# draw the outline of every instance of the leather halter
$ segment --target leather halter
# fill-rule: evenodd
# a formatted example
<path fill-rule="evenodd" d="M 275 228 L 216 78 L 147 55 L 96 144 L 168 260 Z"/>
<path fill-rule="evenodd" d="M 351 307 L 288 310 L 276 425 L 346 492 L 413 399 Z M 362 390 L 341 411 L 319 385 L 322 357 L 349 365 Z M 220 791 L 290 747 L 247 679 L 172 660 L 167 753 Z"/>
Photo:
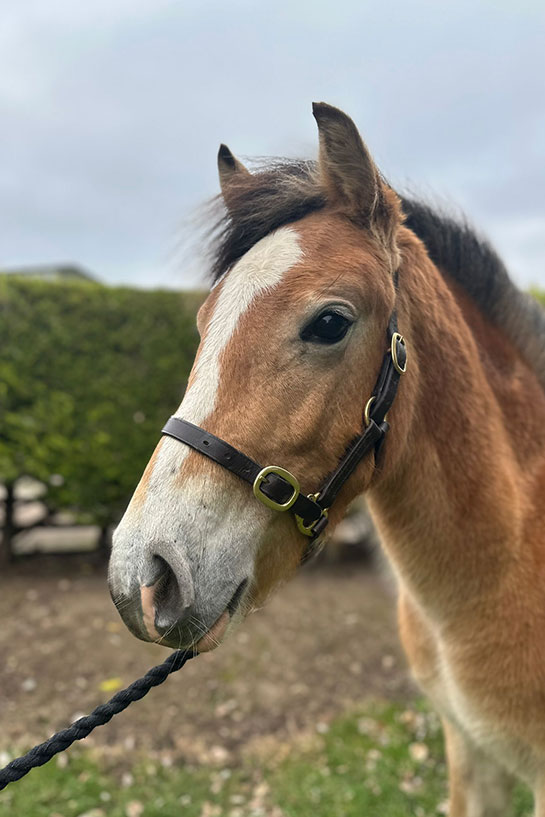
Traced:
<path fill-rule="evenodd" d="M 373 450 L 375 458 L 375 465 L 382 444 L 389 428 L 386 416 L 396 397 L 401 376 L 406 371 L 407 351 L 404 338 L 398 331 L 395 308 L 390 317 L 387 330 L 388 348 L 384 356 L 378 378 L 364 411 L 365 429 L 349 446 L 336 468 L 328 477 L 318 492 L 307 496 L 300 492 L 300 486 L 296 477 L 284 468 L 272 465 L 264 467 L 222 439 L 191 423 L 173 416 L 166 422 L 161 434 L 174 438 L 206 456 L 253 486 L 253 492 L 256 498 L 273 510 L 284 512 L 289 510 L 294 514 L 299 530 L 311 539 L 310 546 L 315 542 L 328 524 L 328 511 L 341 489 L 363 458 Z"/>

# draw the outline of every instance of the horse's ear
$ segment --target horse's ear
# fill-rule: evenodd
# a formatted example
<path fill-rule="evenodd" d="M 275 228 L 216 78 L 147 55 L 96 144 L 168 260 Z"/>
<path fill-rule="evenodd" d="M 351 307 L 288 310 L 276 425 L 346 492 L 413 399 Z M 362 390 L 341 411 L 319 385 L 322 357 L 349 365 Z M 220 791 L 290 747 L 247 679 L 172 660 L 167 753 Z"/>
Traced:
<path fill-rule="evenodd" d="M 227 208 L 229 204 L 230 193 L 236 185 L 237 181 L 251 175 L 247 168 L 235 157 L 231 151 L 225 144 L 221 144 L 218 153 L 218 167 L 220 186 Z"/>
<path fill-rule="evenodd" d="M 362 225 L 389 233 L 393 225 L 387 223 L 395 218 L 397 196 L 382 182 L 379 172 L 352 119 L 339 109 L 325 103 L 313 103 L 313 113 L 318 125 L 320 146 L 319 167 L 323 185 L 329 202 L 343 211 L 354 221 Z"/>

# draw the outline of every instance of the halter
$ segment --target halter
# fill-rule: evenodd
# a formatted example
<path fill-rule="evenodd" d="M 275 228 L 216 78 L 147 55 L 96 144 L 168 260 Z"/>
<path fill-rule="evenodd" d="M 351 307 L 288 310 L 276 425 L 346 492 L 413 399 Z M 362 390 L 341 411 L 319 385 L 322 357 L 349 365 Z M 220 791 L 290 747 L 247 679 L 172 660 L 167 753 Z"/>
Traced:
<path fill-rule="evenodd" d="M 162 434 L 173 438 L 189 446 L 252 485 L 254 496 L 267 507 L 276 511 L 293 513 L 300 532 L 311 539 L 306 556 L 313 550 L 313 544 L 328 525 L 328 511 L 345 483 L 365 456 L 373 450 L 376 464 L 379 452 L 390 425 L 385 419 L 396 397 L 401 376 L 406 372 L 407 351 L 404 337 L 398 331 L 395 308 L 390 317 L 387 329 L 388 348 L 385 354 L 375 386 L 364 410 L 365 429 L 349 446 L 338 465 L 317 493 L 306 495 L 301 493 L 298 479 L 289 471 L 276 465 L 262 466 L 227 442 L 196 425 L 173 416 L 167 422 L 162 430 Z"/>

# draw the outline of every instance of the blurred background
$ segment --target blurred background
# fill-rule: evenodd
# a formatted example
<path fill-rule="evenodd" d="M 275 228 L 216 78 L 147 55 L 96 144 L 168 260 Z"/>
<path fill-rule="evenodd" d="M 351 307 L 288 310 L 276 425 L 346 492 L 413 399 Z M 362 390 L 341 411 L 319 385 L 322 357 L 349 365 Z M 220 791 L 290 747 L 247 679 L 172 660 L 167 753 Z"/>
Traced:
<path fill-rule="evenodd" d="M 111 534 L 158 439 L 163 422 L 180 401 L 198 341 L 193 319 L 207 289 L 202 227 L 196 216 L 203 202 L 217 194 L 216 151 L 222 140 L 240 157 L 317 155 L 317 137 L 310 102 L 324 99 L 353 116 L 384 174 L 400 191 L 411 191 L 464 214 L 493 241 L 520 287 L 538 292 L 545 287 L 545 12 L 542 2 L 315 2 L 100 0 L 87 4 L 53 0 L 3 0 L 0 33 L 0 574 L 0 760 L 46 736 L 162 659 L 164 650 L 137 642 L 123 629 L 106 591 L 106 565 Z M 382 562 L 372 525 L 362 504 L 354 508 L 319 562 L 303 572 L 216 654 L 202 656 L 152 698 L 70 755 L 0 795 L 0 816 L 107 817 L 290 815 L 402 814 L 435 815 L 445 798 L 442 752 L 437 724 L 410 683 L 395 635 L 395 588 Z"/>

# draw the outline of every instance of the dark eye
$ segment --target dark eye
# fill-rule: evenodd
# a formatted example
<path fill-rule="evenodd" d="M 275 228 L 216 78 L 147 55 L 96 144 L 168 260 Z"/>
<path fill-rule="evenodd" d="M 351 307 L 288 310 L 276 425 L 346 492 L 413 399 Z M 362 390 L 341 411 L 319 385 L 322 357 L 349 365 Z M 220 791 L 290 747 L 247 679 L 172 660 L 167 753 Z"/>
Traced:
<path fill-rule="evenodd" d="M 303 329 L 301 333 L 301 340 L 327 344 L 333 344 L 339 342 L 346 334 L 352 323 L 352 321 L 340 313 L 332 310 L 329 310 L 322 313 Z"/>

